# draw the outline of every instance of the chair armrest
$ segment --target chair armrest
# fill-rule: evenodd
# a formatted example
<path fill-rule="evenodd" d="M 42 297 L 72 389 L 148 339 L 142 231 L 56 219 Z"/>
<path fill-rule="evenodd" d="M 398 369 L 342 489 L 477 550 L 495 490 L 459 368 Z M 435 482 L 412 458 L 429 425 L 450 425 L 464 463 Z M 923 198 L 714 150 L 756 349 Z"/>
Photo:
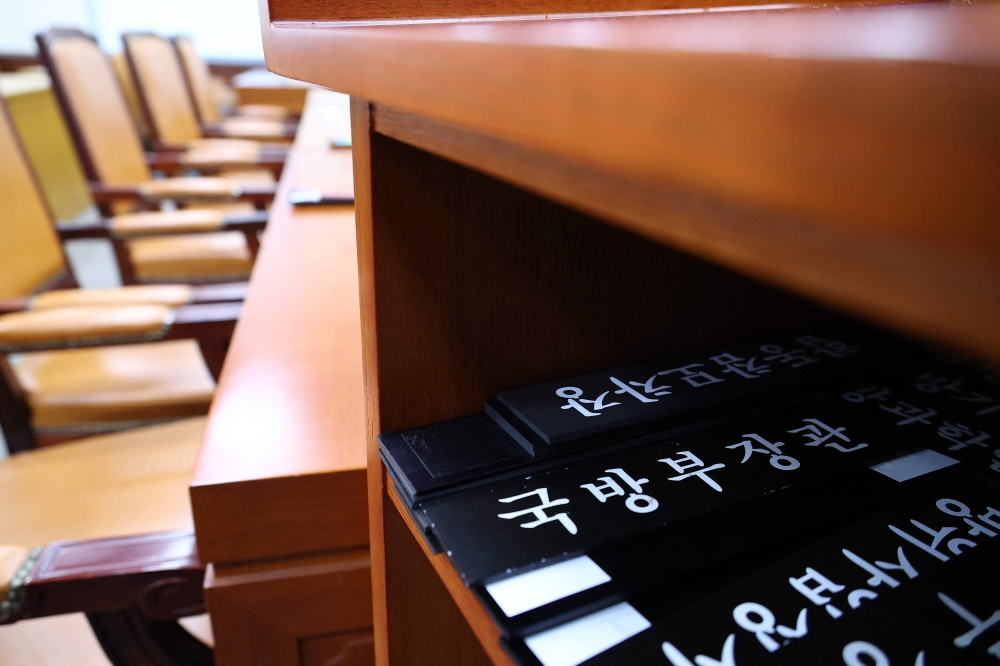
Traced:
<path fill-rule="evenodd" d="M 119 238 L 123 239 L 146 236 L 159 236 L 177 234 L 188 234 L 227 231 L 258 232 L 266 228 L 268 217 L 267 211 L 225 214 L 220 211 L 208 209 L 185 209 L 176 211 L 149 211 L 116 216 L 107 219 L 62 226 L 57 229 L 62 240 L 82 238 Z"/>
<path fill-rule="evenodd" d="M 118 200 L 135 201 L 160 201 L 168 199 L 183 201 L 213 201 L 237 199 L 257 204 L 266 204 L 273 200 L 276 187 L 274 183 L 260 184 L 240 184 L 227 179 L 206 177 L 169 178 L 131 185 L 107 185 L 96 183 L 90 183 L 91 194 L 97 204 L 108 204 Z M 195 181 L 211 181 L 199 183 Z"/>
<path fill-rule="evenodd" d="M 138 608 L 150 619 L 171 620 L 204 612 L 203 586 L 205 567 L 199 562 L 193 531 L 188 530 L 115 538 L 53 542 L 30 553 L 15 575 L 4 600 L 0 597 L 0 625 L 24 619 L 79 612 L 96 613 Z"/>
<path fill-rule="evenodd" d="M 100 305 L 68 307 L 35 311 L 24 311 L 0 316 L 0 352 L 8 353 L 136 343 L 175 339 L 220 340 L 224 341 L 230 338 L 242 306 L 241 302 L 226 302 L 187 305 L 173 309 L 163 305 Z"/>
<path fill-rule="evenodd" d="M 63 289 L 44 292 L 36 296 L 0 299 L 0 315 L 28 310 L 38 310 L 81 305 L 125 305 L 158 304 L 176 307 L 180 305 L 243 301 L 248 291 L 248 282 L 234 282 L 202 285 L 137 285 L 103 289 Z"/>
<path fill-rule="evenodd" d="M 193 301 L 194 291 L 193 286 L 182 284 L 159 284 L 157 285 L 137 285 L 103 289 L 61 289 L 44 292 L 30 299 L 29 309 L 33 311 L 82 306 L 116 306 L 159 305 L 174 308 L 189 304 Z"/>

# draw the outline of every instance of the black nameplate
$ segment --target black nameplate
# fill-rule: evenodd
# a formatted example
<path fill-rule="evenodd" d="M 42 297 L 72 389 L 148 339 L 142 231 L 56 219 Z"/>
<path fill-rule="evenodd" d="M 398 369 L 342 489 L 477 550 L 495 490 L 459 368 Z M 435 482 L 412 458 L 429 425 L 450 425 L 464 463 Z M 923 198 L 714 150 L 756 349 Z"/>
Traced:
<path fill-rule="evenodd" d="M 804 385 L 834 378 L 861 357 L 863 335 L 839 327 L 774 335 L 760 340 L 738 343 L 714 349 L 499 393 L 498 402 L 549 448 L 636 425 L 709 409 L 719 410 L 735 402 L 761 398 L 775 390 L 788 391 Z M 507 423 L 508 432 L 534 455 L 549 453 L 544 446 L 533 445 L 531 437 L 520 437 L 506 415 L 495 411 L 491 414 Z"/>
<path fill-rule="evenodd" d="M 603 631 L 596 613 L 615 613 L 623 604 L 649 626 L 633 626 L 634 635 L 592 657 L 561 662 L 605 666 L 616 664 L 663 664 L 669 666 L 824 664 L 934 666 L 938 664 L 988 664 L 1000 659 L 1000 577 L 995 574 L 1000 547 L 1000 505 L 997 494 L 983 490 L 962 473 L 944 472 L 945 483 L 918 483 L 915 490 L 901 491 L 896 501 L 828 537 L 763 567 L 735 582 L 727 580 L 728 571 L 709 567 L 682 580 L 652 589 L 526 638 L 509 640 L 508 647 L 522 664 L 552 664 L 560 653 L 558 637 L 584 642 Z"/>
<path fill-rule="evenodd" d="M 764 416 L 672 441 L 665 441 L 420 502 L 413 508 L 421 523 L 429 526 L 468 585 L 508 574 L 552 559 L 590 551 L 599 546 L 687 520 L 703 519 L 753 499 L 796 487 L 846 466 L 857 466 L 888 455 L 909 443 L 871 439 L 861 418 L 846 424 L 852 406 L 833 399 L 825 403 Z"/>

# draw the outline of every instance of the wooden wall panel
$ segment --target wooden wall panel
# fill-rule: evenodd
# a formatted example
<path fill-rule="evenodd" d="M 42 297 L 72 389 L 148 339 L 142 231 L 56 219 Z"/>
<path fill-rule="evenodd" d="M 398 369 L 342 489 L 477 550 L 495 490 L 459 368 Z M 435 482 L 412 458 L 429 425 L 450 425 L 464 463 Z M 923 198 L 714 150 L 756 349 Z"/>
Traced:
<path fill-rule="evenodd" d="M 204 583 L 215 636 L 226 635 L 226 642 L 216 642 L 216 661 L 219 666 L 300 666 L 306 643 L 312 638 L 348 633 L 370 634 L 372 611 L 370 599 L 370 565 L 367 549 L 244 566 L 230 565 L 211 567 Z M 333 658 L 347 647 L 332 640 L 310 645 L 308 653 L 313 663 L 322 664 L 325 656 Z M 363 645 L 354 645 L 352 659 L 358 659 L 365 650 Z"/>
<path fill-rule="evenodd" d="M 372 138 L 375 304 L 377 319 L 380 429 L 384 432 L 481 411 L 483 401 L 504 390 L 733 341 L 829 316 L 819 307 L 676 250 L 654 243 L 542 198 L 376 133 Z"/>
<path fill-rule="evenodd" d="M 483 648 L 494 654 L 493 664 L 507 661 L 496 643 L 496 631 L 479 625 L 489 620 L 468 610 L 470 593 L 460 586 L 446 586 L 448 572 L 436 571 L 389 499 L 377 447 L 376 434 L 481 411 L 483 401 L 503 390 L 584 372 L 709 346 L 831 317 L 823 308 L 567 208 L 486 175 L 371 131 L 371 109 L 364 100 L 353 100 L 355 176 L 364 363 L 369 425 L 368 469 L 376 652 L 379 664 L 489 663 Z M 476 634 L 485 642 L 472 647 Z"/>

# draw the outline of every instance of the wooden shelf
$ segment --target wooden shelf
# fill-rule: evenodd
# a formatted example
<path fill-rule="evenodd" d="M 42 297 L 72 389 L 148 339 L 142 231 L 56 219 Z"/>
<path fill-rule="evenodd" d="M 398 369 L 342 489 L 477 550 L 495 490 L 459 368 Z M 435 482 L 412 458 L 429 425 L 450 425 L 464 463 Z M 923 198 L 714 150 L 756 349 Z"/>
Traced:
<path fill-rule="evenodd" d="M 354 5 L 331 7 L 275 0 L 260 6 L 269 69 L 352 94 L 363 352 L 368 430 L 368 484 L 377 659 L 379 664 L 507 663 L 494 627 L 444 558 L 430 555 L 393 497 L 378 456 L 376 434 L 476 412 L 498 391 L 726 342 L 846 313 L 995 360 L 1000 357 L 1000 84 L 1000 7 L 955 5 L 706 11 L 636 11 L 613 15 L 565 16 L 581 9 L 571 2 L 539 5 L 551 17 L 538 17 L 527 3 L 505 5 L 506 17 L 480 4 L 390 3 L 383 14 L 352 22 Z M 651 10 L 608 2 L 586 11 Z"/>

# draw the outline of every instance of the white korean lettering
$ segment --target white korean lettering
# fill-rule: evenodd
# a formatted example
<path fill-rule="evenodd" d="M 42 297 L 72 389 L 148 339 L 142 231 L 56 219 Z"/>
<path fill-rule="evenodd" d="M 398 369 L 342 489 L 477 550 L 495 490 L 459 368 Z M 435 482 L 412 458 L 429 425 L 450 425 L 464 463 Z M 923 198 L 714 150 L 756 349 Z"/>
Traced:
<path fill-rule="evenodd" d="M 616 395 L 627 394 L 644 403 L 648 403 L 659 402 L 658 398 L 649 398 L 638 392 L 632 387 L 618 379 L 612 376 L 610 377 L 610 381 L 620 388 L 614 392 Z"/>
<path fill-rule="evenodd" d="M 722 492 L 721 486 L 707 475 L 708 473 L 717 469 L 725 468 L 724 464 L 716 464 L 701 470 L 690 472 L 685 471 L 697 467 L 703 467 L 704 463 L 690 451 L 682 451 L 678 453 L 680 457 L 676 459 L 668 458 L 660 459 L 659 462 L 666 463 L 681 475 L 667 478 L 669 481 L 680 481 L 688 478 L 692 476 L 696 476 L 706 483 L 717 492 Z"/>
<path fill-rule="evenodd" d="M 775 632 L 785 638 L 800 638 L 808 633 L 807 620 L 807 608 L 802 608 L 798 615 L 795 628 L 791 628 L 781 625 L 777 625 L 775 616 L 768 608 L 760 604 L 752 602 L 747 602 L 739 605 L 733 610 L 733 618 L 740 627 L 749 632 L 754 634 L 763 647 L 770 652 L 776 651 L 781 645 L 772 637 Z"/>
<path fill-rule="evenodd" d="M 949 396 L 952 400 L 990 405 L 977 411 L 975 415 L 986 415 L 1000 410 L 1000 405 L 991 397 L 980 393 L 976 391 L 971 391 L 965 396 Z"/>
<path fill-rule="evenodd" d="M 699 388 L 706 385 L 724 381 L 723 379 L 714 376 L 704 371 L 694 371 L 693 368 L 703 367 L 704 364 L 696 363 L 685 366 L 658 372 L 657 374 L 663 376 L 677 372 L 681 373 L 682 379 L 695 388 Z"/>
<path fill-rule="evenodd" d="M 756 356 L 746 360 L 729 353 L 725 353 L 710 358 L 712 361 L 719 365 L 724 367 L 723 373 L 734 373 L 749 379 L 759 378 L 760 376 L 771 372 L 770 366 L 762 363 L 757 365 Z"/>
<path fill-rule="evenodd" d="M 897 548 L 897 563 L 891 563 L 877 560 L 875 564 L 882 569 L 888 570 L 903 571 L 911 580 L 915 578 L 919 575 L 916 569 L 910 563 L 906 557 L 902 545 Z"/>
<path fill-rule="evenodd" d="M 1000 518 L 1000 512 L 999 512 L 991 507 L 987 507 L 987 512 L 984 514 L 977 514 L 977 518 L 982 521 L 999 530 L 1000 530 L 1000 524 L 992 519 Z"/>
<path fill-rule="evenodd" d="M 627 508 L 631 511 L 642 514 L 654 511 L 658 508 L 658 500 L 648 495 L 642 494 L 642 484 L 649 483 L 647 478 L 634 479 L 621 468 L 605 469 L 606 473 L 618 475 L 634 492 L 629 495 L 625 503 Z M 610 497 L 626 495 L 624 489 L 611 477 L 599 477 L 598 481 L 604 482 L 600 485 L 592 484 L 584 484 L 579 487 L 589 490 L 603 505 Z"/>
<path fill-rule="evenodd" d="M 895 425 L 902 426 L 909 425 L 915 423 L 920 423 L 926 425 L 931 424 L 929 419 L 938 414 L 935 409 L 924 409 L 910 404 L 900 399 L 895 406 L 891 407 L 884 405 L 879 406 L 880 409 L 904 418 Z"/>
<path fill-rule="evenodd" d="M 817 419 L 807 418 L 802 421 L 808 425 L 787 432 L 794 434 L 802 433 L 808 441 L 805 446 L 815 447 L 823 444 L 827 447 L 832 448 L 843 453 L 848 453 L 868 447 L 867 443 L 859 443 L 849 448 L 842 446 L 838 441 L 829 441 L 832 437 L 848 443 L 852 442 L 844 433 L 845 427 L 833 428 Z"/>
<path fill-rule="evenodd" d="M 786 351 L 779 345 L 771 344 L 765 344 L 760 346 L 759 350 L 771 356 L 764 356 L 764 361 L 776 361 L 782 364 L 790 364 L 792 368 L 797 368 L 810 363 L 818 362 L 818 359 L 808 356 L 804 350 L 797 349 Z"/>
<path fill-rule="evenodd" d="M 834 358 L 843 358 L 857 352 L 858 347 L 837 341 L 829 340 L 813 335 L 808 335 L 802 337 L 796 338 L 796 342 L 809 348 L 815 354 L 827 355 Z"/>
<path fill-rule="evenodd" d="M 740 464 L 746 463 L 754 453 L 761 453 L 770 456 L 769 464 L 778 469 L 784 471 L 790 471 L 799 468 L 800 464 L 798 460 L 786 455 L 782 455 L 781 448 L 785 444 L 781 442 L 772 443 L 755 433 L 742 435 L 747 439 L 737 444 L 726 446 L 727 449 L 735 449 L 739 447 L 744 447 L 744 456 Z M 754 448 L 753 442 L 760 444 L 766 448 Z"/>
<path fill-rule="evenodd" d="M 842 394 L 842 398 L 850 402 L 860 404 L 872 399 L 880 402 L 884 402 L 886 398 L 892 395 L 892 391 L 884 387 L 869 387 L 847 392 Z"/>
<path fill-rule="evenodd" d="M 955 500 L 945 498 L 937 501 L 936 505 L 939 510 L 951 516 L 963 518 L 964 522 L 972 528 L 968 531 L 969 535 L 974 537 L 983 534 L 991 538 L 995 537 L 996 533 L 974 521 L 970 510 L 964 503 Z"/>
<path fill-rule="evenodd" d="M 558 521 L 569 533 L 575 535 L 578 529 L 565 511 L 550 516 L 545 513 L 546 509 L 570 503 L 568 499 L 549 500 L 547 487 L 525 493 L 498 500 L 503 503 L 510 503 L 536 495 L 541 500 L 542 504 L 538 506 L 508 513 L 498 514 L 499 519 L 513 519 L 530 514 L 534 516 L 536 520 L 520 524 L 522 528 L 532 529 L 540 525 L 554 521 Z"/>
<path fill-rule="evenodd" d="M 956 392 L 963 383 L 958 380 L 952 380 L 929 373 L 925 373 L 917 377 L 918 382 L 914 386 L 922 392 L 934 394 L 943 391 Z"/>
<path fill-rule="evenodd" d="M 883 651 L 873 644 L 863 641 L 854 641 L 845 646 L 842 651 L 842 658 L 846 666 L 890 666 L 890 661 Z"/>
<path fill-rule="evenodd" d="M 912 524 L 932 537 L 932 541 L 929 545 L 906 532 L 890 524 L 889 529 L 902 538 L 943 562 L 951 558 L 937 549 L 946 536 L 955 531 L 956 527 L 944 527 L 938 532 L 916 520 L 910 519 Z M 962 546 L 975 547 L 975 542 L 960 538 L 949 539 L 948 548 L 955 555 L 961 554 Z"/>
<path fill-rule="evenodd" d="M 863 599 L 874 599 L 878 597 L 878 594 L 866 588 L 860 588 L 850 592 L 848 595 L 848 603 L 852 609 L 858 609 Z"/>
<path fill-rule="evenodd" d="M 868 562 L 848 549 L 842 549 L 842 553 L 852 562 L 872 575 L 867 581 L 867 585 L 873 587 L 877 587 L 883 583 L 892 588 L 898 587 L 900 583 L 895 579 L 874 565 Z"/>
<path fill-rule="evenodd" d="M 788 579 L 793 588 L 817 606 L 823 606 L 834 619 L 841 617 L 843 612 L 831 604 L 829 597 L 823 596 L 823 592 L 837 593 L 844 590 L 845 586 L 833 582 L 811 567 L 806 567 L 806 575 L 798 578 L 792 577 Z M 809 583 L 816 583 L 811 588 Z"/>
<path fill-rule="evenodd" d="M 664 654 L 673 666 L 736 666 L 734 652 L 735 634 L 729 634 L 723 645 L 722 653 L 719 659 L 715 659 L 702 655 L 697 655 L 694 659 L 694 664 L 679 650 L 669 642 L 663 642 L 661 647 Z"/>
<path fill-rule="evenodd" d="M 1000 622 L 1000 610 L 994 611 L 991 616 L 984 620 L 980 619 L 946 594 L 939 592 L 938 597 L 947 607 L 973 627 L 969 631 L 955 638 L 953 642 L 956 647 L 963 649 L 971 645 L 973 641 L 990 628 Z M 988 653 L 1000 659 L 1000 640 L 988 648 Z"/>
<path fill-rule="evenodd" d="M 604 399 L 610 392 L 605 390 L 596 400 L 582 399 L 583 391 L 576 387 L 563 387 L 556 391 L 557 396 L 567 399 L 567 404 L 561 406 L 562 410 L 570 409 L 574 409 L 586 417 L 601 416 L 600 411 L 608 407 L 619 405 L 621 403 L 615 402 L 605 403 Z M 584 407 L 582 403 L 586 403 L 592 405 L 593 412 Z"/>
<path fill-rule="evenodd" d="M 658 397 L 670 394 L 671 385 L 656 386 L 654 385 L 658 375 L 653 375 L 644 382 L 634 381 L 627 381 L 630 386 L 642 389 L 644 394 L 650 394 Z M 615 394 L 621 394 L 625 392 L 626 388 L 616 378 L 612 377 L 612 381 L 622 387 L 622 390 L 616 391 Z M 645 398 L 643 402 L 655 402 L 656 400 Z"/>
<path fill-rule="evenodd" d="M 944 422 L 944 424 L 938 428 L 937 435 L 954 443 L 948 450 L 954 451 L 963 449 L 970 445 L 977 445 L 984 448 L 988 446 L 986 442 L 991 436 L 981 430 L 977 436 L 972 429 L 960 423 L 952 423 Z"/>

